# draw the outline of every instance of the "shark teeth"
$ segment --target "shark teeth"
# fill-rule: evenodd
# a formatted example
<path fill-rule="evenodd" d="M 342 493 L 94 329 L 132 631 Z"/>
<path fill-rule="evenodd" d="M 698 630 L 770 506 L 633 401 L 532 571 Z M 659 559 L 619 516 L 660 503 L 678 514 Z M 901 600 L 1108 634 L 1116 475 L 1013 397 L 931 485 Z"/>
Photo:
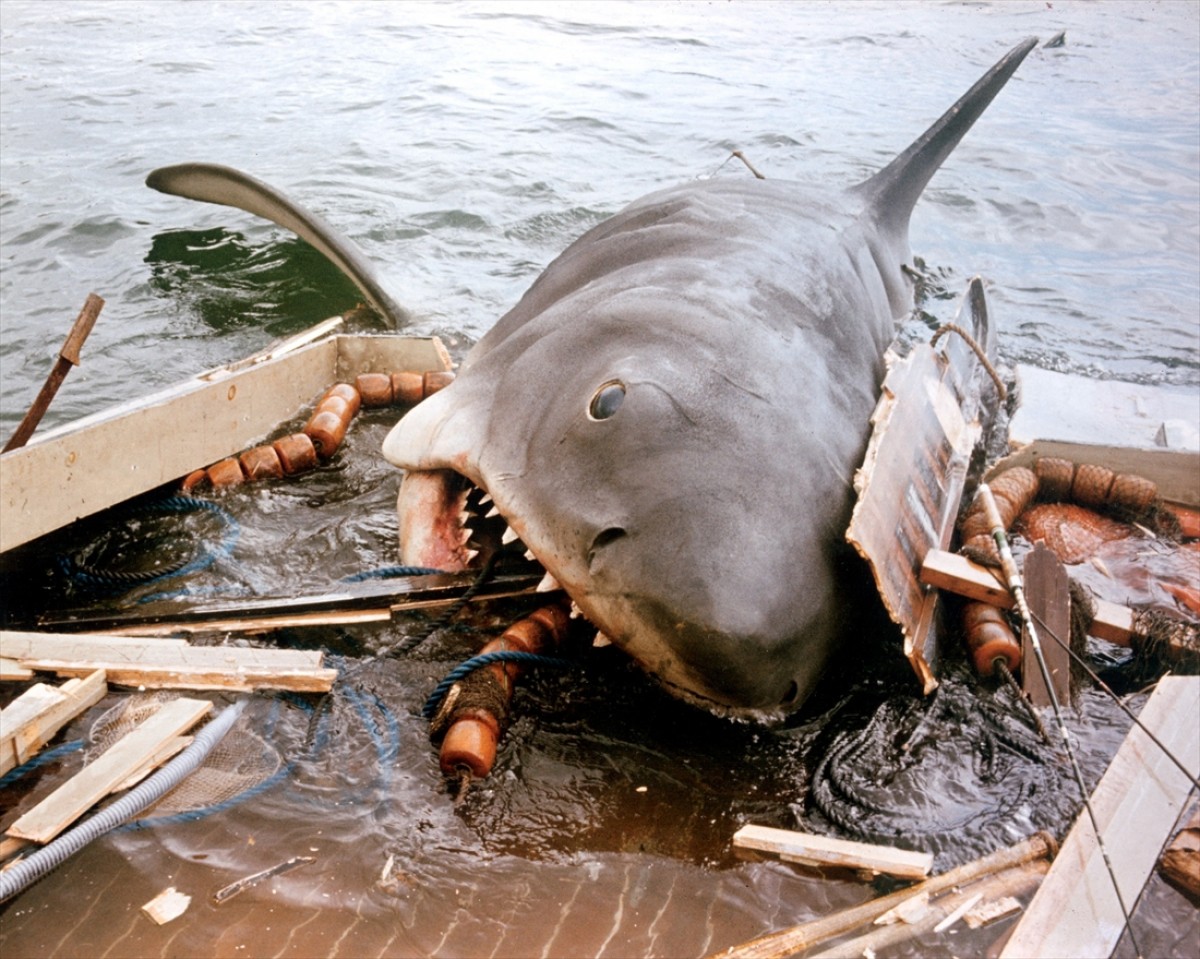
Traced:
<path fill-rule="evenodd" d="M 501 538 L 502 544 L 507 545 L 519 540 L 519 535 L 509 526 L 507 525 Z"/>
<path fill-rule="evenodd" d="M 547 592 L 559 590 L 561 586 L 555 577 L 551 573 L 547 572 L 543 578 L 538 584 L 535 591 L 538 592 Z"/>
<path fill-rule="evenodd" d="M 490 510 L 485 514 L 485 518 L 491 519 L 492 518 L 496 518 L 501 515 L 499 509 L 493 504 Z"/>

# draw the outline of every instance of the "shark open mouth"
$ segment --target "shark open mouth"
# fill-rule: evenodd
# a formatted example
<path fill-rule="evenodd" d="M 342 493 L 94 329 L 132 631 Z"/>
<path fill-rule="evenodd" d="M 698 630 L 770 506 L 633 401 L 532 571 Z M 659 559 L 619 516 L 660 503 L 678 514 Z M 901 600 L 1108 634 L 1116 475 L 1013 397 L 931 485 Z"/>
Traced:
<path fill-rule="evenodd" d="M 410 470 L 402 479 L 397 506 L 402 560 L 405 564 L 439 569 L 448 572 L 462 572 L 481 568 L 498 559 L 542 563 L 521 540 L 493 502 L 489 493 L 462 474 L 450 469 Z M 553 576 L 547 572 L 538 591 L 548 591 L 560 588 Z"/>

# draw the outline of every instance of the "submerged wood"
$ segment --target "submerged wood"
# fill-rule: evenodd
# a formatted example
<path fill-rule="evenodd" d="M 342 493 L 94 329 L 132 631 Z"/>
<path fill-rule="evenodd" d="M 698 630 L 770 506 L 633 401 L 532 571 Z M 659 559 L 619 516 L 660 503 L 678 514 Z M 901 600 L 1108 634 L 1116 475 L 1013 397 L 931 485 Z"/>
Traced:
<path fill-rule="evenodd" d="M 281 628 L 310 627 L 386 621 L 398 613 L 455 604 L 469 588 L 477 601 L 535 595 L 544 571 L 501 573 L 476 588 L 477 573 L 424 575 L 351 584 L 337 591 L 293 597 L 253 599 L 237 603 L 183 605 L 175 604 L 146 613 L 106 615 L 70 614 L 41 620 L 40 626 L 64 631 L 64 636 L 76 630 L 130 637 L 154 637 L 183 632 L 232 632 L 259 633 Z"/>
<path fill-rule="evenodd" d="M 905 850 L 795 831 L 747 824 L 739 829 L 733 837 L 733 846 L 772 853 L 785 861 L 816 866 L 830 866 L 863 870 L 909 879 L 924 879 L 932 868 L 933 854 Z"/>
<path fill-rule="evenodd" d="M 29 668 L 77 676 L 102 668 L 111 684 L 155 688 L 247 690 L 276 689 L 303 692 L 326 692 L 332 687 L 338 673 L 322 666 L 323 654 L 319 651 L 247 648 L 228 646 L 192 646 L 182 639 L 141 639 L 123 636 L 0 631 L 0 645 L 6 655 Z"/>
<path fill-rule="evenodd" d="M 914 923 L 901 922 L 876 928 L 860 936 L 835 945 L 812 956 L 811 959 L 855 959 L 928 933 L 945 931 L 979 902 L 1023 895 L 1036 888 L 1051 867 L 1048 862 L 1040 860 L 1014 867 L 984 878 L 960 891 L 950 891 L 930 904 L 929 911 Z"/>
<path fill-rule="evenodd" d="M 104 697 L 107 691 L 106 673 L 101 669 L 90 672 L 83 678 L 72 679 L 57 687 L 39 683 L 27 690 L 0 713 L 0 775 L 28 760 L 66 724 Z"/>
<path fill-rule="evenodd" d="M 1122 911 L 1104 855 L 1111 864 L 1126 904 L 1135 902 L 1192 787 L 1192 781 L 1147 736 L 1144 725 L 1184 764 L 1193 778 L 1200 774 L 1200 735 L 1194 718 L 1200 714 L 1200 677 L 1167 677 L 1161 680 L 1140 715 L 1141 726 L 1133 726 L 1093 794 L 1089 804 L 1103 838 L 1102 851 L 1089 815 L 1079 815 L 1047 877 L 1000 954 L 1003 959 L 1043 955 L 1088 957 L 1110 955 L 1125 930 Z"/>
<path fill-rule="evenodd" d="M 171 701 L 119 740 L 99 757 L 18 819 L 6 832 L 10 836 L 46 843 L 54 838 L 88 809 L 127 780 L 145 765 L 149 757 L 198 722 L 213 707 L 209 701 L 181 698 Z"/>
<path fill-rule="evenodd" d="M 988 472 L 989 478 L 1013 466 L 1031 466 L 1035 459 L 1047 457 L 1102 464 L 1118 473 L 1132 473 L 1154 481 L 1165 499 L 1191 506 L 1200 505 L 1200 425 L 1194 391 L 1089 378 L 1018 364 L 1016 374 L 1020 404 L 1009 426 L 1009 444 L 1013 452 L 994 465 Z"/>
<path fill-rule="evenodd" d="M 1057 847 L 1053 838 L 1047 833 L 1041 832 L 1011 847 L 1004 848 L 910 887 L 799 925 L 774 932 L 714 954 L 710 959 L 784 959 L 871 922 L 891 909 L 921 893 L 932 895 L 1021 864 L 1053 856 Z"/>

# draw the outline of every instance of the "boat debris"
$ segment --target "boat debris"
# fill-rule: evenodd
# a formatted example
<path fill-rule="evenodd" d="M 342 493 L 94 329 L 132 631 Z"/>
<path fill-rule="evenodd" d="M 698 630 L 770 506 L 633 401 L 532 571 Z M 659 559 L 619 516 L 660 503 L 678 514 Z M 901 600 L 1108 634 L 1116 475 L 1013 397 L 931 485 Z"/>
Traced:
<path fill-rule="evenodd" d="M 181 916 L 189 908 L 192 897 L 177 890 L 173 886 L 167 888 L 141 907 L 142 911 L 158 925 L 163 925 Z"/>
<path fill-rule="evenodd" d="M 858 870 L 870 878 L 880 874 L 907 879 L 924 879 L 932 868 L 933 858 L 931 854 L 801 832 L 750 824 L 742 827 L 733 836 L 734 848 L 749 849 L 778 855 L 783 861 L 818 867 L 828 866 Z"/>
<path fill-rule="evenodd" d="M 245 877 L 227 885 L 213 893 L 211 898 L 213 903 L 218 905 L 228 901 L 263 880 L 284 874 L 301 866 L 314 863 L 317 858 L 310 856 L 296 856 L 276 865 Z"/>

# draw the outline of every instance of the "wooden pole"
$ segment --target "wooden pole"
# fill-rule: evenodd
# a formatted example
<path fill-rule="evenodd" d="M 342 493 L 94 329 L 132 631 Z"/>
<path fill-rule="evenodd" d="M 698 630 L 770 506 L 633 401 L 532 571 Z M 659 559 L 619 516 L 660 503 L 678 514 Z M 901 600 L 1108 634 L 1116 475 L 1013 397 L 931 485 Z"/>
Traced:
<path fill-rule="evenodd" d="M 95 293 L 90 293 L 62 347 L 54 365 L 34 402 L 1 452 L 6 452 L 24 446 L 37 427 L 64 380 L 71 367 L 80 365 L 80 350 L 95 323 L 105 301 Z"/>
<path fill-rule="evenodd" d="M 785 959 L 822 942 L 850 931 L 875 919 L 889 910 L 921 893 L 935 894 L 1018 865 L 1054 855 L 1058 846 L 1048 833 L 1040 832 L 1021 843 L 1002 849 L 913 886 L 818 919 L 766 935 L 715 954 L 711 959 Z"/>

